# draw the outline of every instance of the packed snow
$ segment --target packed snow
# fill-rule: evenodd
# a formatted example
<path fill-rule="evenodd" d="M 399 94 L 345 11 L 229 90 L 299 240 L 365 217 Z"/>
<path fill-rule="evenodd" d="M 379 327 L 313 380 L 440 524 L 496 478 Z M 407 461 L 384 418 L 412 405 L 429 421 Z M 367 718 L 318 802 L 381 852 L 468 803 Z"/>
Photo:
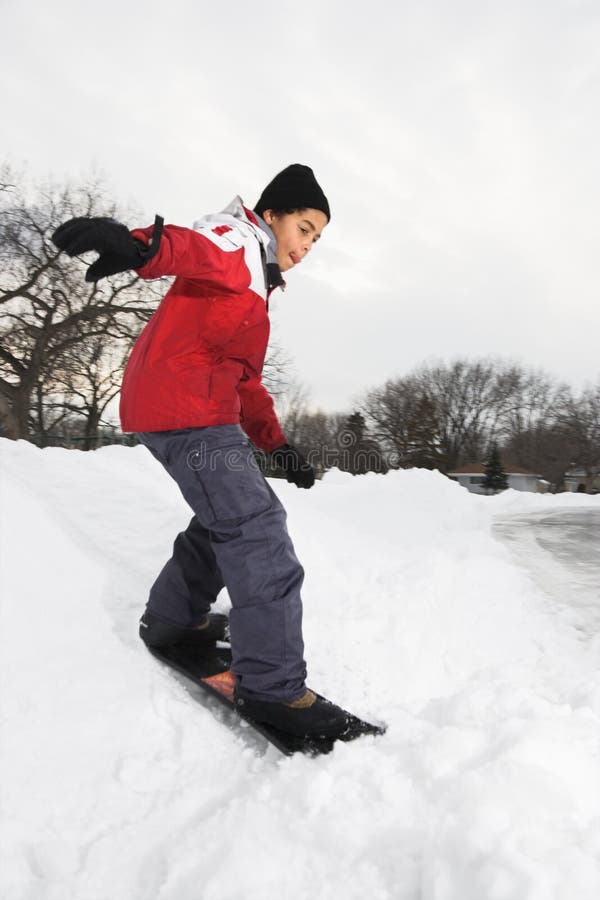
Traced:
<path fill-rule="evenodd" d="M 413 470 L 355 477 L 332 471 L 309 492 L 274 480 L 272 484 L 288 510 L 290 531 L 307 574 L 303 595 L 309 684 L 357 714 L 389 724 L 386 735 L 338 745 L 328 757 L 284 757 L 226 711 L 201 699 L 185 681 L 152 658 L 137 637 L 137 623 L 151 583 L 191 514 L 174 484 L 144 448 L 110 447 L 87 453 L 1 440 L 1 701 L 2 855 L 0 894 L 4 900 L 445 900 L 597 900 L 600 895 L 600 638 L 591 582 L 587 603 L 577 605 L 577 574 L 569 581 L 565 560 L 557 560 L 506 524 L 541 514 L 600 510 L 600 497 L 526 495 L 474 496 L 436 472 Z M 217 608 L 228 609 L 223 591 Z"/>

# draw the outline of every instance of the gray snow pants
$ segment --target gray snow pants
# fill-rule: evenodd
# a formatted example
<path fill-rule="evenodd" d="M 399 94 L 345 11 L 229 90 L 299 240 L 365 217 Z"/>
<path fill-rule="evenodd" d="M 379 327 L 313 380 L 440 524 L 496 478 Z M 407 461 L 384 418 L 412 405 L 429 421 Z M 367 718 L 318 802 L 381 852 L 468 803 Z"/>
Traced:
<path fill-rule="evenodd" d="M 161 432 L 147 432 L 137 435 L 176 482 L 194 515 L 186 530 L 176 537 L 171 558 L 165 565 L 150 591 L 148 610 L 165 621 L 187 626 L 201 622 L 223 586 L 227 587 L 232 606 L 230 616 L 232 669 L 240 686 L 264 700 L 294 700 L 305 692 L 306 667 L 303 656 L 301 587 L 304 575 L 287 531 L 285 510 L 258 468 L 245 435 L 237 424 Z"/>

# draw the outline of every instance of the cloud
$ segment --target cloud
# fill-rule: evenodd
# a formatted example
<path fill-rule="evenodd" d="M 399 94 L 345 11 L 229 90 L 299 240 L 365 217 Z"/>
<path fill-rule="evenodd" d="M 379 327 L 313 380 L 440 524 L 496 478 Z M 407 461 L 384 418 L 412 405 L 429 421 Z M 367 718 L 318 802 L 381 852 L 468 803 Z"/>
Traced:
<path fill-rule="evenodd" d="M 600 91 L 600 10 L 596 3 L 555 0 L 546 4 L 425 1 L 416 5 L 330 1 L 306 11 L 288 2 L 200 4 L 185 0 L 131 7 L 109 0 L 95 12 L 74 0 L 60 0 L 31 14 L 25 4 L 3 5 L 5 39 L 0 68 L 5 145 L 12 161 L 28 160 L 34 172 L 72 175 L 95 163 L 106 172 L 120 200 L 182 224 L 225 205 L 239 192 L 251 205 L 272 175 L 293 160 L 312 165 L 331 202 L 333 219 L 317 249 L 290 279 L 286 295 L 273 303 L 285 342 L 313 390 L 314 403 L 342 407 L 360 387 L 404 371 L 433 354 L 444 357 L 494 352 L 543 366 L 576 383 L 595 378 L 599 369 L 596 343 L 600 185 L 597 158 Z"/>

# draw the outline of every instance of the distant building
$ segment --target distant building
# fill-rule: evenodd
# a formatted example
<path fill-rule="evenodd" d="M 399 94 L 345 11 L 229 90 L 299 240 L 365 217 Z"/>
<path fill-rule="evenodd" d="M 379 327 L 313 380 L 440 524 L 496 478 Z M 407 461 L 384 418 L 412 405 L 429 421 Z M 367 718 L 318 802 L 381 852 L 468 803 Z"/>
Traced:
<path fill-rule="evenodd" d="M 564 480 L 564 487 L 566 491 L 571 492 L 594 494 L 600 493 L 600 473 L 594 469 L 591 471 L 585 468 L 573 466 L 565 473 Z"/>
<path fill-rule="evenodd" d="M 510 465 L 504 465 L 503 469 L 507 476 L 509 488 L 518 491 L 541 493 L 547 492 L 550 486 L 548 482 L 543 479 L 541 475 Z M 484 494 L 488 493 L 483 487 L 486 468 L 482 463 L 472 463 L 448 473 L 448 477 L 456 481 L 462 486 L 467 488 L 471 493 Z"/>

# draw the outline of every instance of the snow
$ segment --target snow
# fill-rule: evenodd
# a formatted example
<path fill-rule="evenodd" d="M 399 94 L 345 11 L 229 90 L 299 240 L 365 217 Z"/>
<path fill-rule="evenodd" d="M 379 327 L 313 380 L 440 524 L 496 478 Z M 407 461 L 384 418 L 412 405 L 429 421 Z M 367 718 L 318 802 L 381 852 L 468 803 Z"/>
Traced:
<path fill-rule="evenodd" d="M 563 509 L 600 510 L 600 497 L 531 495 L 511 492 L 492 498 L 474 496 L 439 474 L 417 470 L 356 478 L 333 471 L 309 493 L 279 481 L 272 484 L 288 509 L 290 530 L 307 573 L 304 595 L 309 684 L 361 715 L 389 723 L 387 735 L 338 746 L 330 756 L 285 758 L 245 727 L 234 727 L 229 713 L 200 705 L 182 679 L 153 660 L 137 638 L 137 621 L 153 579 L 190 514 L 176 487 L 144 448 L 109 447 L 89 454 L 1 440 L 1 757 L 2 791 L 0 895 L 6 900 L 357 900 L 596 900 L 600 894 L 600 637 L 585 625 L 584 605 L 572 616 L 566 580 L 561 604 L 538 580 L 543 551 L 528 543 L 528 554 L 538 554 L 532 571 L 494 527 L 495 522 Z M 224 591 L 217 607 L 228 608 Z"/>

